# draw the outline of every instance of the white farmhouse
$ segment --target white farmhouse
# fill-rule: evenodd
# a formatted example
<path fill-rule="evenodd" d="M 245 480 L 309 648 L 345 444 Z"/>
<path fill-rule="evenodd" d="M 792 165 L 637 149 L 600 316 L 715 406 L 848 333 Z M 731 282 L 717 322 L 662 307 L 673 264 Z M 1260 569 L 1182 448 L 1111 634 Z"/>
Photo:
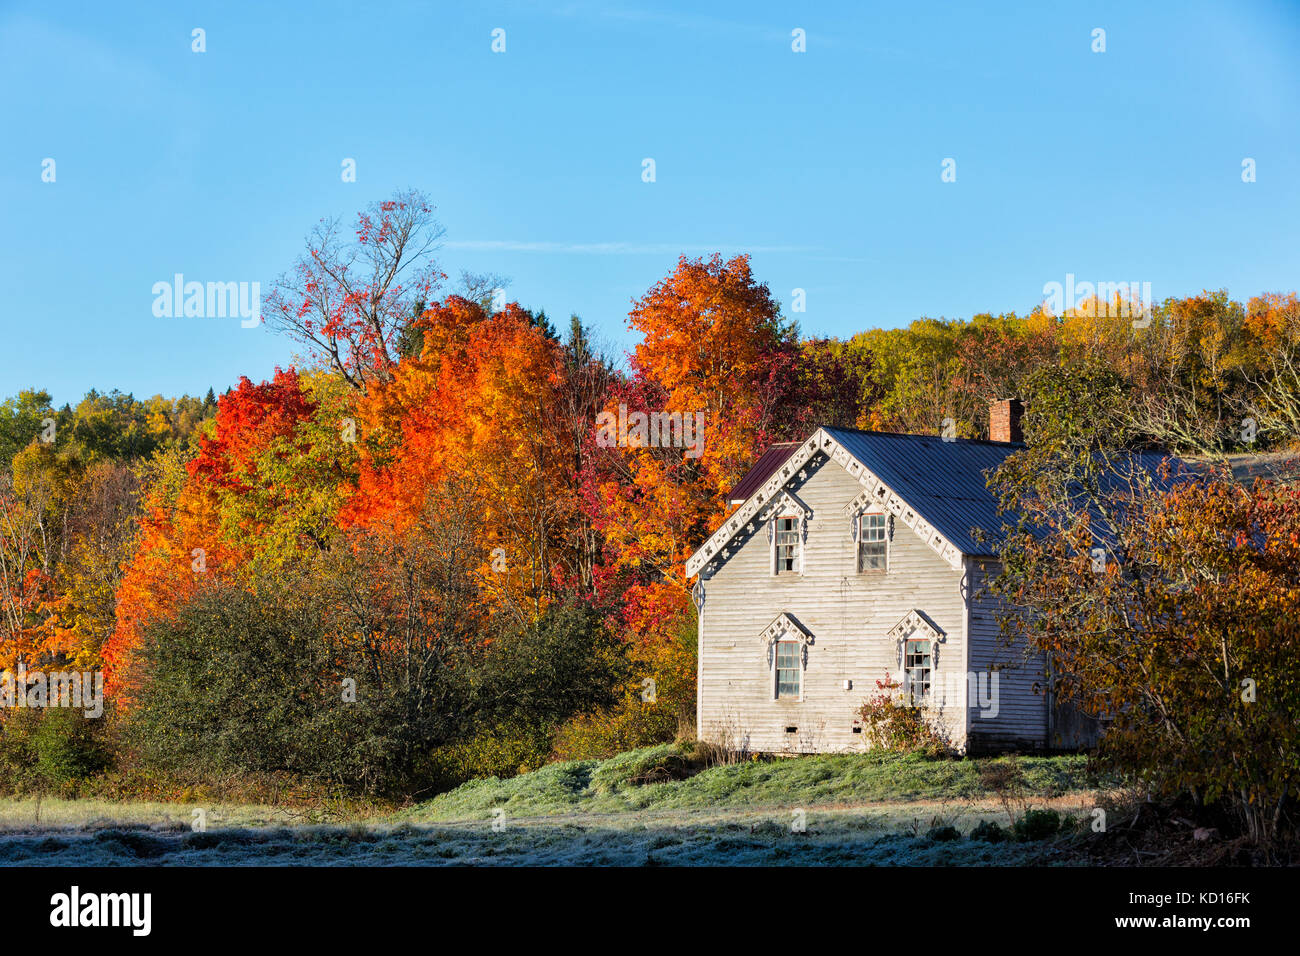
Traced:
<path fill-rule="evenodd" d="M 1011 399 L 992 406 L 990 442 L 820 427 L 806 441 L 777 445 L 765 453 L 729 497 L 734 511 L 687 563 L 699 614 L 698 735 L 759 752 L 820 752 L 864 749 L 866 740 L 857 714 L 865 699 L 878 693 L 877 680 L 895 679 L 958 750 L 1035 749 L 1089 743 L 1095 728 L 1053 704 L 1046 690 L 1043 658 L 1003 644 L 986 583 L 999 571 L 993 545 L 1003 522 L 985 476 L 1020 446 L 1020 404 Z"/>

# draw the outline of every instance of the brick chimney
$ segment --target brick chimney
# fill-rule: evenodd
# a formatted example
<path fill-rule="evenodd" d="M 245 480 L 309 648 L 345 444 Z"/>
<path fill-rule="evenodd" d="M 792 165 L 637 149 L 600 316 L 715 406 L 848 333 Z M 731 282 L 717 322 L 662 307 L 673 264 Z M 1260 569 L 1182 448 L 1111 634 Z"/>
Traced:
<path fill-rule="evenodd" d="M 1021 423 L 1024 407 L 1020 400 L 1012 398 L 996 401 L 990 405 L 989 436 L 991 441 L 1006 442 L 1023 442 L 1023 434 Z"/>

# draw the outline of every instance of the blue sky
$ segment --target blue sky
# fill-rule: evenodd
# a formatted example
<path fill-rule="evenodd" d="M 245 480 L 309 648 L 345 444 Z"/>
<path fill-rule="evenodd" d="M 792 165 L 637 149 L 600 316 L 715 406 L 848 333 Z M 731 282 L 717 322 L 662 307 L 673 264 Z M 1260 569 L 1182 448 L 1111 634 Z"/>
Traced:
<path fill-rule="evenodd" d="M 630 347 L 629 303 L 673 268 L 678 254 L 751 251 L 755 273 L 789 309 L 794 288 L 806 289 L 805 332 L 843 336 L 916 318 L 1031 309 L 1048 281 L 1149 281 L 1156 299 L 1225 286 L 1235 298 L 1300 287 L 1300 3 L 830 3 L 86 3 L 0 2 L 0 396 L 37 385 L 70 402 L 89 389 L 200 394 L 290 363 L 295 347 L 285 337 L 229 319 L 155 318 L 152 285 L 182 272 L 189 280 L 270 282 L 292 263 L 311 224 L 412 186 L 429 192 L 448 234 L 440 258 L 446 272 L 495 271 L 511 278 L 510 297 L 562 320 L 576 311 L 616 348 Z M 357 183 L 341 182 L 341 162 L 356 159 Z M 1255 159 L 1258 181 L 1242 183 L 1242 159 Z M 191 52 L 193 28 L 206 30 L 206 53 Z M 807 52 L 791 51 L 792 29 L 806 30 Z M 506 30 L 506 53 L 492 53 L 492 29 Z M 41 182 L 43 159 L 55 159 L 56 182 Z M 944 159 L 956 160 L 956 182 L 940 181 Z M 641 181 L 645 157 L 656 160 L 656 182 Z M 1093 29 L 1105 29 L 1106 52 L 1093 53 Z"/>

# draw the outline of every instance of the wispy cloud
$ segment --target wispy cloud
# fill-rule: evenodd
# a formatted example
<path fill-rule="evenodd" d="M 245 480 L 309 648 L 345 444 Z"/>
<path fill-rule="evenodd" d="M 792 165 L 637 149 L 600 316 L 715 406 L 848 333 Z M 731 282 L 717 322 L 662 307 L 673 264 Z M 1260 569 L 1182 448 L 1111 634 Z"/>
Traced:
<path fill-rule="evenodd" d="M 694 254 L 718 251 L 741 251 L 755 253 L 805 253 L 815 251 L 812 247 L 789 245 L 764 246 L 733 242 L 705 243 L 656 243 L 617 241 L 595 242 L 571 242 L 492 239 L 488 240 L 457 240 L 444 243 L 444 248 L 471 251 L 494 251 L 536 253 L 562 255 L 659 255 Z"/>

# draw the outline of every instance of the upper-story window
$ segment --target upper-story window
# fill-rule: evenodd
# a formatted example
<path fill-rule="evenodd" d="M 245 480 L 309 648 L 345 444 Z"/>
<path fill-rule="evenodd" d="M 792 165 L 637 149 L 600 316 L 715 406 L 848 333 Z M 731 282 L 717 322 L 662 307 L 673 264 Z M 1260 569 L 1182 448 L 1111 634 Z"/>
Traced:
<path fill-rule="evenodd" d="M 798 571 L 799 553 L 800 544 L 797 518 L 792 517 L 781 517 L 776 521 L 775 542 L 775 573 L 789 573 Z"/>
<path fill-rule="evenodd" d="M 886 571 L 888 562 L 888 515 L 870 513 L 859 516 L 858 550 L 858 572 Z"/>

